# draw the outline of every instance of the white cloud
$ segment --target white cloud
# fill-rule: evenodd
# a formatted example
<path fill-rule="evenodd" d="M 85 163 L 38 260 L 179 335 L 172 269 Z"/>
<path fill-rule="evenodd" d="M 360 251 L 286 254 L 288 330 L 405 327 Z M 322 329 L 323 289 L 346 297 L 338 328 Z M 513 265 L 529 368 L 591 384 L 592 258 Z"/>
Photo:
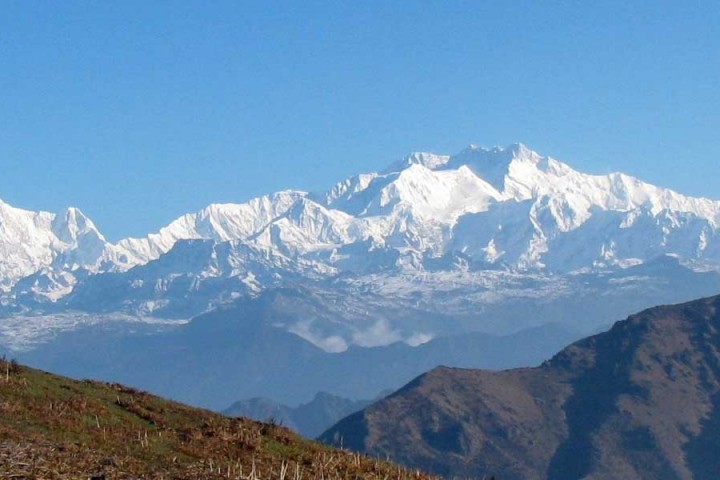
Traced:
<path fill-rule="evenodd" d="M 385 320 L 380 320 L 375 323 L 367 330 L 354 333 L 352 339 L 353 343 L 359 346 L 366 347 L 371 347 L 388 345 L 402 340 L 402 337 L 398 331 L 390 328 Z"/>
<path fill-rule="evenodd" d="M 427 333 L 423 333 L 417 332 L 405 340 L 405 343 L 411 346 L 415 347 L 426 343 L 433 339 L 434 335 Z"/>
<path fill-rule="evenodd" d="M 311 331 L 309 322 L 301 322 L 292 326 L 289 330 L 292 333 L 304 339 L 327 352 L 332 353 L 339 353 L 347 350 L 348 346 L 347 342 L 342 337 L 337 335 L 333 335 L 325 337 L 316 334 Z"/>

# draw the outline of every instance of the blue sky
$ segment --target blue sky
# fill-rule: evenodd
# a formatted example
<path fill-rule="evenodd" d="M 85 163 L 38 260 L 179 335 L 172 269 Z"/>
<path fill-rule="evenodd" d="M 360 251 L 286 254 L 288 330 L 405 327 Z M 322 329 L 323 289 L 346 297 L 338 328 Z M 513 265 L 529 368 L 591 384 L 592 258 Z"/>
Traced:
<path fill-rule="evenodd" d="M 599 173 L 620 170 L 685 193 L 720 199 L 720 33 L 720 2 L 677 1 L 595 2 L 568 1 L 378 2 L 160 2 L 32 2 L 5 2 L 0 20 L 0 199 L 19 207 L 54 211 L 70 205 L 83 209 L 111 240 L 155 230 L 177 216 L 215 202 L 237 202 L 284 188 L 319 190 L 355 173 L 377 170 L 415 149 L 453 154 L 471 143 L 490 146 L 520 141 L 586 172 Z"/>

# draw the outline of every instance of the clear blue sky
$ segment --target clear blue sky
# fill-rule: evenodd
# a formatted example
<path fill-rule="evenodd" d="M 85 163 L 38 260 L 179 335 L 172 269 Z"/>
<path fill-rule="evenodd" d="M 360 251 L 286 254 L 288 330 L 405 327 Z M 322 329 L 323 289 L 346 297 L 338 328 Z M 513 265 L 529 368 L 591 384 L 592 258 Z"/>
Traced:
<path fill-rule="evenodd" d="M 157 229 L 175 217 L 214 202 L 236 202 L 284 188 L 319 190 L 355 173 L 377 170 L 413 150 L 454 153 L 471 143 L 492 146 L 519 141 L 587 172 L 598 173 L 620 170 L 685 193 L 720 198 L 720 1 L 675 1 L 519 1 L 207 2 L 201 1 L 37 2 L 5 1 L 0 19 L 0 198 L 18 207 L 56 211 L 70 205 L 83 209 L 111 240 Z"/>

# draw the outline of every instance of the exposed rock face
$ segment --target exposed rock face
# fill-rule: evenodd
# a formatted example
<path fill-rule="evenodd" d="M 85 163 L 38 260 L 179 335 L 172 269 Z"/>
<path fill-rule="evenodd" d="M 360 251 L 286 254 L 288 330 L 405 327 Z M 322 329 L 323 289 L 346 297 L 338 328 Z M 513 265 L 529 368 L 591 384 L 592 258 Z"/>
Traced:
<path fill-rule="evenodd" d="M 539 367 L 496 372 L 442 368 L 424 374 L 393 395 L 344 420 L 323 435 L 325 440 L 449 476 L 495 475 L 503 479 L 542 479 L 565 480 L 584 478 L 661 479 L 712 479 L 720 472 L 720 428 L 720 296 L 680 305 L 655 307 L 617 323 L 610 331 L 576 342 Z"/>

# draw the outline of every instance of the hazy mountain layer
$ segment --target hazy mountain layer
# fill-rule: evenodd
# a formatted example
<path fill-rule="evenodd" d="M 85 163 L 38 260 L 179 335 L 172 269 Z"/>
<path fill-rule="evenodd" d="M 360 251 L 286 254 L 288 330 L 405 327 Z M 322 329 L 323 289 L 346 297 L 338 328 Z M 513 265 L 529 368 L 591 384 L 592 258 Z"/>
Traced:
<path fill-rule="evenodd" d="M 362 409 L 373 402 L 369 400 L 351 400 L 324 392 L 318 392 L 312 400 L 297 406 L 290 406 L 279 403 L 269 398 L 257 397 L 236 402 L 222 412 L 225 415 L 248 418 L 282 425 L 295 431 L 307 438 L 315 438 L 343 418 Z"/>
<path fill-rule="evenodd" d="M 198 317 L 188 324 L 177 326 L 102 322 L 63 333 L 44 345 L 25 352 L 12 352 L 13 356 L 26 363 L 77 378 L 94 378 L 125 383 L 192 404 L 221 410 L 239 399 L 262 396 L 290 405 L 310 401 L 320 390 L 351 399 L 374 398 L 383 391 L 394 390 L 416 376 L 440 364 L 470 367 L 497 368 L 538 364 L 578 335 L 551 325 L 503 336 L 474 333 L 435 339 L 417 347 L 400 342 L 383 347 L 367 348 L 352 347 L 341 353 L 329 353 L 294 334 L 272 325 L 273 319 L 261 305 L 254 303 L 216 311 Z M 306 309 L 296 292 L 274 292 L 266 308 L 291 304 Z"/>

